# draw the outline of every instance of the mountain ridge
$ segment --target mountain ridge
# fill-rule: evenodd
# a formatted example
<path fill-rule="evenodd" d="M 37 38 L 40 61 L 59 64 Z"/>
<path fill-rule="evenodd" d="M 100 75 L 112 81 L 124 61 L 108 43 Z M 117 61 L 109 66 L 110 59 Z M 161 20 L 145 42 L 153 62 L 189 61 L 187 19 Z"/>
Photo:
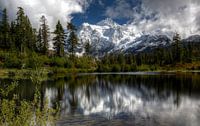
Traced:
<path fill-rule="evenodd" d="M 112 19 L 108 18 L 106 19 L 101 21 L 96 24 L 83 23 L 81 27 L 78 32 L 78 36 L 80 39 L 81 46 L 84 47 L 84 43 L 88 41 L 89 41 L 91 45 L 92 55 L 97 56 L 102 56 L 108 53 L 120 52 L 127 53 L 136 53 L 141 52 L 147 50 L 151 50 L 155 48 L 169 46 L 172 42 L 172 37 L 167 34 L 161 33 L 159 31 L 150 33 L 135 33 L 134 28 L 131 24 L 120 25 L 115 22 Z M 188 38 L 181 40 L 184 42 L 188 42 L 193 41 L 200 42 L 200 35 L 192 35 L 194 36 L 189 36 Z"/>

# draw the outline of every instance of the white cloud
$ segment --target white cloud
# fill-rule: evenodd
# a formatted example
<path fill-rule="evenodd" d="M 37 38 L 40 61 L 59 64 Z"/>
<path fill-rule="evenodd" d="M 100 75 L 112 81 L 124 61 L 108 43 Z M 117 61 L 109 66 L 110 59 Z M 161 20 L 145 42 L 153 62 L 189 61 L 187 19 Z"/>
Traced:
<path fill-rule="evenodd" d="M 39 20 L 42 15 L 44 15 L 47 17 L 48 21 L 49 24 L 51 28 L 54 28 L 55 24 L 56 24 L 57 20 L 61 20 L 62 24 L 65 25 L 67 24 L 65 23 L 71 21 L 72 18 L 71 14 L 78 13 L 83 13 L 84 11 L 89 5 L 92 0 L 0 0 L 0 6 L 3 10 L 3 8 L 7 8 L 9 13 L 9 15 L 12 20 L 15 19 L 17 10 L 17 6 L 18 8 L 19 6 L 24 8 L 25 12 L 29 17 L 32 22 L 33 26 L 37 28 L 39 24 Z"/>
<path fill-rule="evenodd" d="M 115 19 L 126 18 L 134 17 L 133 16 L 134 7 L 131 6 L 130 1 L 120 0 L 116 0 L 114 4 L 112 6 L 108 7 L 107 7 L 105 15 Z"/>
<path fill-rule="evenodd" d="M 186 37 L 193 34 L 199 34 L 200 22 L 200 18 L 199 14 L 200 10 L 200 1 L 196 0 L 164 0 L 166 1 L 158 0 L 143 0 L 143 5 L 142 3 L 144 13 L 147 12 L 153 12 L 157 13 L 157 20 L 148 22 L 151 23 L 151 27 L 146 29 L 149 30 L 153 30 L 158 29 L 164 32 L 167 31 L 174 31 L 178 32 L 184 37 Z M 145 25 L 149 26 L 150 25 L 146 23 Z"/>
<path fill-rule="evenodd" d="M 135 26 L 136 33 L 142 33 L 140 32 L 146 33 L 158 31 L 162 33 L 179 32 L 182 36 L 183 37 L 187 37 L 187 36 L 200 33 L 200 0 L 141 0 L 141 3 L 140 3 L 136 6 L 128 0 L 120 0 L 122 1 L 116 0 L 119 2 L 114 5 L 110 7 L 108 7 L 106 11 L 106 15 L 114 19 L 123 18 L 129 18 Z"/>

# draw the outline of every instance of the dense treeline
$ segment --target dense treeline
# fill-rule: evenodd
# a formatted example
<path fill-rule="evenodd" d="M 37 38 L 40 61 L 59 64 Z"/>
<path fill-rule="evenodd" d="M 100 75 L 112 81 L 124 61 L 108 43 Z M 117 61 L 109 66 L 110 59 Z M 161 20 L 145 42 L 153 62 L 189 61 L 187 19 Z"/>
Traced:
<path fill-rule="evenodd" d="M 16 20 L 10 22 L 8 19 L 7 10 L 5 9 L 3 10 L 2 19 L 0 23 L 0 67 L 11 68 L 24 68 L 49 67 L 57 67 L 89 69 L 94 69 L 95 65 L 95 60 L 93 59 L 87 54 L 82 57 L 78 58 L 75 54 L 76 52 L 76 48 L 78 44 L 78 38 L 76 34 L 76 27 L 71 23 L 66 24 L 66 28 L 63 27 L 59 20 L 52 33 L 48 25 L 48 22 L 45 16 L 42 16 L 38 22 L 40 22 L 40 27 L 37 29 L 33 28 L 30 21 L 28 16 L 24 12 L 23 8 L 19 7 L 16 16 L 17 16 Z M 52 48 L 50 43 L 54 46 Z M 68 29 L 66 30 L 63 29 Z"/>
<path fill-rule="evenodd" d="M 150 70 L 158 70 L 162 68 L 175 68 L 179 65 L 192 63 L 187 69 L 200 69 L 200 64 L 197 62 L 200 61 L 200 44 L 193 42 L 183 43 L 179 34 L 177 32 L 173 38 L 173 42 L 170 46 L 163 48 L 157 48 L 152 51 L 140 53 L 132 54 L 110 54 L 106 55 L 102 58 L 97 59 L 91 56 L 91 46 L 89 41 L 85 42 L 84 51 L 85 49 L 85 54 L 81 57 L 77 57 L 76 53 L 79 42 L 76 32 L 77 30 L 75 26 L 71 23 L 66 24 L 66 28 L 62 26 L 60 20 L 55 27 L 54 31 L 51 31 L 48 25 L 48 22 L 45 16 L 42 16 L 38 22 L 40 22 L 40 27 L 37 29 L 33 28 L 30 21 L 28 16 L 24 12 L 23 8 L 19 7 L 16 16 L 17 16 L 16 20 L 10 22 L 8 19 L 7 10 L 5 9 L 3 10 L 2 19 L 0 23 L 0 68 L 27 68 L 50 67 L 72 68 L 85 69 L 90 69 L 95 70 L 99 72 L 133 71 Z M 52 48 L 50 43 L 54 46 Z M 196 65 L 193 64 L 195 61 Z"/>
<path fill-rule="evenodd" d="M 98 66 L 98 71 L 110 71 L 108 72 L 125 71 L 123 72 L 132 71 L 159 70 L 163 69 L 164 70 L 169 70 L 178 69 L 199 70 L 200 68 L 200 64 L 197 62 L 200 61 L 200 43 L 196 42 L 187 42 L 183 43 L 178 33 L 176 33 L 173 38 L 173 42 L 170 46 L 163 48 L 157 48 L 152 51 L 134 54 L 111 54 L 107 55 L 103 58 L 102 59 Z"/>
<path fill-rule="evenodd" d="M 9 23 L 9 22 L 6 9 L 3 10 L 3 14 L 2 19 L 0 26 L 0 48 L 3 50 L 14 50 L 19 53 L 25 54 L 29 51 L 36 52 L 44 55 L 49 54 L 50 42 L 51 41 L 53 41 L 53 47 L 55 50 L 55 54 L 53 55 L 60 56 L 64 56 L 65 51 L 64 53 L 66 43 L 70 44 L 71 49 L 67 50 L 67 51 L 72 53 L 76 53 L 74 51 L 78 42 L 78 39 L 75 33 L 75 26 L 71 23 L 67 23 L 67 27 L 69 34 L 67 37 L 63 27 L 59 20 L 55 27 L 55 31 L 52 33 L 55 37 L 51 40 L 50 33 L 51 35 L 50 29 L 48 25 L 48 22 L 45 16 L 42 16 L 40 20 L 40 27 L 38 30 L 33 28 L 30 21 L 28 17 L 25 13 L 23 9 L 24 8 L 19 7 L 18 9 L 17 16 L 16 20 Z M 66 38 L 68 38 L 67 42 Z"/>

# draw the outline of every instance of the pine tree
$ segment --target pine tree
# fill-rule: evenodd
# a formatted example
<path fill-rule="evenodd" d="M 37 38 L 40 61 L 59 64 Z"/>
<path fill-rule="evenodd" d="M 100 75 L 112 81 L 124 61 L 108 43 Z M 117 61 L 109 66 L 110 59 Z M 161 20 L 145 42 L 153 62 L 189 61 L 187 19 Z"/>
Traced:
<path fill-rule="evenodd" d="M 36 41 L 36 33 L 34 29 L 33 29 L 29 19 L 27 15 L 25 15 L 23 8 L 19 7 L 18 8 L 17 17 L 16 21 L 15 34 L 15 45 L 18 50 L 22 53 L 26 53 L 27 50 L 29 50 L 33 51 L 35 49 Z"/>
<path fill-rule="evenodd" d="M 25 17 L 25 21 L 26 25 L 25 23 L 26 27 L 25 25 L 26 29 L 26 41 L 27 39 L 26 44 L 27 48 L 31 51 L 35 51 L 36 49 L 36 30 L 32 28 L 32 26 L 28 17 L 28 16 Z"/>
<path fill-rule="evenodd" d="M 1 39 L 0 46 L 2 49 L 6 49 L 6 50 L 10 48 L 11 46 L 10 30 L 10 25 L 8 20 L 7 11 L 8 10 L 4 9 L 3 12 L 1 26 L 0 25 L 1 33 Z"/>
<path fill-rule="evenodd" d="M 40 27 L 37 35 L 36 49 L 36 52 L 41 53 L 42 53 L 43 48 L 42 35 L 42 29 Z"/>
<path fill-rule="evenodd" d="M 68 45 L 68 52 L 70 52 L 72 57 L 76 56 L 75 55 L 75 51 L 78 44 L 78 38 L 76 34 L 76 30 L 75 26 L 71 23 L 68 23 L 67 28 L 69 31 L 69 35 L 68 40 L 66 45 Z"/>
<path fill-rule="evenodd" d="M 19 7 L 18 8 L 16 23 L 16 34 L 15 43 L 16 47 L 21 53 L 24 52 L 25 52 L 25 48 L 26 34 L 25 19 L 25 14 L 23 8 Z"/>
<path fill-rule="evenodd" d="M 176 33 L 173 38 L 173 41 L 175 45 L 174 48 L 174 53 L 173 51 L 174 56 L 174 60 L 178 62 L 181 62 L 183 57 L 183 48 L 181 42 L 181 38 L 179 34 L 177 33 Z"/>
<path fill-rule="evenodd" d="M 53 43 L 55 51 L 56 51 L 57 56 L 61 56 L 60 57 L 64 56 L 64 50 L 65 36 L 64 30 L 59 20 L 56 26 L 56 30 L 54 31 L 55 37 L 53 39 L 54 43 Z"/>
<path fill-rule="evenodd" d="M 47 25 L 47 20 L 45 16 L 42 16 L 40 20 L 41 24 L 41 33 L 42 37 L 43 49 L 42 50 L 43 54 L 47 54 L 48 53 L 49 45 L 49 41 L 50 33 L 49 29 L 50 31 L 48 24 Z"/>
<path fill-rule="evenodd" d="M 11 22 L 10 31 L 11 45 L 11 49 L 12 51 L 16 50 L 15 42 L 16 36 L 16 25 L 14 21 Z"/>

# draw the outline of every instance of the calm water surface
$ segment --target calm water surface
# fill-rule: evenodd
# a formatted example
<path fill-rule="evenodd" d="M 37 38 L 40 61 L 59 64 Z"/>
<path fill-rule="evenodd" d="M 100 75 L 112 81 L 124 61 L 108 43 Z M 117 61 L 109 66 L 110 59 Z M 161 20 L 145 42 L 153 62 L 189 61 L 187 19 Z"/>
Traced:
<path fill-rule="evenodd" d="M 128 73 L 106 74 L 99 74 L 85 74 L 69 75 L 64 78 L 51 78 L 43 82 L 41 90 L 42 97 L 49 99 L 49 107 L 55 107 L 56 104 L 60 106 L 60 118 L 57 123 L 58 126 L 75 126 L 79 125 L 84 126 L 110 126 L 114 125 L 119 126 L 188 126 L 200 126 L 200 74 L 194 73 L 177 74 L 173 73 L 164 74 L 158 73 Z M 32 100 L 34 95 L 34 85 L 28 80 L 19 80 L 20 84 L 13 93 L 18 93 L 21 99 L 25 99 Z M 1 83 L 10 82 L 10 79 L 3 79 Z"/>

